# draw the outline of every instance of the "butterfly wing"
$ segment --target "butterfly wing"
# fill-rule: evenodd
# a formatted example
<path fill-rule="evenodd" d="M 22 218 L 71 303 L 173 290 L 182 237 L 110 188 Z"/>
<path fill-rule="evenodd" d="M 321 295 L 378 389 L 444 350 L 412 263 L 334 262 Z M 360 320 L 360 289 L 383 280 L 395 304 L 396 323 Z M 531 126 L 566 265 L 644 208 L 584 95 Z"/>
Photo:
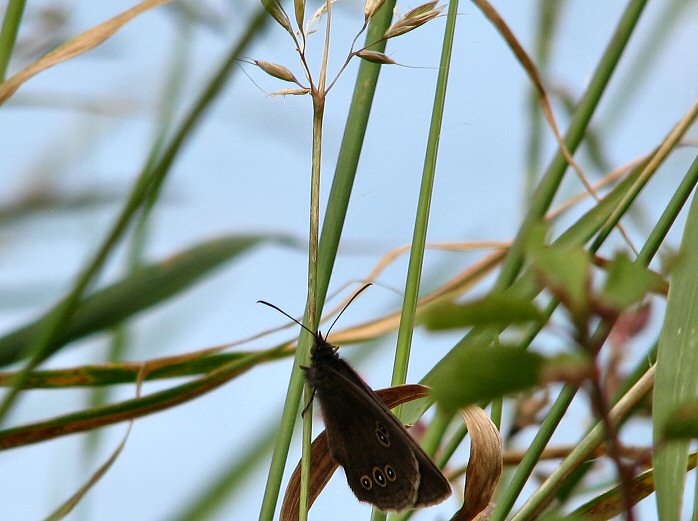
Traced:
<path fill-rule="evenodd" d="M 337 461 L 344 467 L 348 482 L 358 499 L 371 503 L 381 509 L 398 511 L 438 503 L 450 495 L 451 491 L 449 483 L 437 467 L 375 393 L 348 364 L 329 351 L 329 344 L 323 344 L 317 349 L 313 358 L 313 366 L 308 372 L 309 381 L 316 389 L 325 422 L 331 452 Z"/>
<path fill-rule="evenodd" d="M 316 387 L 328 436 L 328 442 L 333 456 L 344 469 L 349 486 L 359 500 L 371 503 L 382 510 L 400 511 L 411 508 L 417 500 L 420 480 L 419 464 L 411 446 L 413 442 L 407 433 L 395 427 L 385 414 L 357 385 L 338 374 L 333 374 L 334 383 L 329 386 L 320 385 Z"/>

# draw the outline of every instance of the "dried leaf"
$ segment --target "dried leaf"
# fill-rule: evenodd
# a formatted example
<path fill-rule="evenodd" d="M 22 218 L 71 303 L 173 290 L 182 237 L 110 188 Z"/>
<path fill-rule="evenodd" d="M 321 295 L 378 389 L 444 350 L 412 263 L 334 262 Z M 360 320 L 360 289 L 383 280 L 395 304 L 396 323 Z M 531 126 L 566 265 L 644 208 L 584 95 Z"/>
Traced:
<path fill-rule="evenodd" d="M 0 86 L 0 104 L 4 103 L 8 98 L 14 94 L 21 85 L 34 76 L 46 69 L 80 55 L 92 49 L 109 38 L 135 17 L 151 9 L 170 2 L 171 0 L 146 0 L 101 24 L 88 30 L 55 49 L 23 69 L 9 79 Z"/>
<path fill-rule="evenodd" d="M 494 507 L 492 500 L 498 482 L 501 476 L 503 466 L 502 459 L 502 442 L 498 429 L 483 409 L 475 406 L 469 406 L 460 411 L 463 417 L 471 437 L 471 446 L 463 506 L 451 519 L 451 521 L 467 521 L 488 519 Z"/>
<path fill-rule="evenodd" d="M 381 52 L 368 50 L 364 49 L 365 50 L 357 51 L 356 55 L 365 60 L 373 63 L 386 64 L 395 64 L 396 62 L 391 58 L 385 54 Z"/>

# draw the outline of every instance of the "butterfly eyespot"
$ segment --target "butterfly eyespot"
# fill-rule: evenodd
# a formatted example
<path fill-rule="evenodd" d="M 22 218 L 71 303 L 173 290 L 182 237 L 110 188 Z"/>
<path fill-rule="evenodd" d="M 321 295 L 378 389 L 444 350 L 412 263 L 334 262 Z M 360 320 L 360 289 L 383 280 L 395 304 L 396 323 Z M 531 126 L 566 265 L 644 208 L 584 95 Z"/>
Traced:
<path fill-rule="evenodd" d="M 382 470 L 378 467 L 374 467 L 373 470 L 372 474 L 375 481 L 379 486 L 384 487 L 387 485 L 386 477 L 385 476 Z"/>
<path fill-rule="evenodd" d="M 376 422 L 376 427 L 375 432 L 378 439 L 381 444 L 386 447 L 390 447 L 390 442 L 388 432 L 384 425 L 377 421 Z"/>
<path fill-rule="evenodd" d="M 360 481 L 361 485 L 364 489 L 369 490 L 372 488 L 373 484 L 371 480 L 367 475 L 363 475 L 362 477 L 361 475 Z"/>
<path fill-rule="evenodd" d="M 396 474 L 394 470 L 390 465 L 386 465 L 384 469 L 388 480 L 391 481 L 395 481 L 397 478 Z"/>

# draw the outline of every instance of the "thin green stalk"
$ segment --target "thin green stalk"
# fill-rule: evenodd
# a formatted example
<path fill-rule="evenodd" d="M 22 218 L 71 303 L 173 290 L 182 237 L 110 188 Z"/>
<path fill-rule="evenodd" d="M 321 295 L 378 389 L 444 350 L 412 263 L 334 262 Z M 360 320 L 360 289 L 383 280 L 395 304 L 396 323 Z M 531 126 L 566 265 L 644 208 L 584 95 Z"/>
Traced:
<path fill-rule="evenodd" d="M 664 241 L 671 227 L 686 203 L 691 193 L 695 188 L 698 183 L 698 158 L 696 158 L 676 190 L 670 200 L 658 221 L 638 255 L 636 261 L 645 266 L 649 266 L 650 261 L 656 254 L 659 248 Z"/>
<path fill-rule="evenodd" d="M 405 383 L 409 359 L 424 256 L 429 217 L 444 110 L 457 16 L 458 0 L 450 0 L 449 6 L 433 107 L 419 196 L 411 247 L 409 263 L 398 336 L 392 379 L 392 386 Z"/>
<path fill-rule="evenodd" d="M 651 158 L 648 164 L 646 165 L 636 183 L 640 188 L 647 183 L 658 167 L 675 148 L 698 116 L 698 103 L 695 103 L 677 124 L 663 141 L 659 149 Z M 630 190 L 619 203 L 617 207 L 609 218 L 608 222 L 600 232 L 594 242 L 598 247 L 610 234 L 614 228 L 615 224 L 611 228 L 611 223 L 617 223 L 625 213 L 639 193 L 640 190 Z"/>
<path fill-rule="evenodd" d="M 10 0 L 8 3 L 2 27 L 0 31 L 0 83 L 5 81 L 10 60 L 13 52 L 26 3 L 26 0 Z"/>
<path fill-rule="evenodd" d="M 325 101 L 324 92 L 320 91 L 313 98 L 314 115 L 313 122 L 313 149 L 311 187 L 310 226 L 307 309 L 307 325 L 313 330 L 317 330 L 319 319 L 319 310 L 317 306 L 317 299 L 319 236 L 319 216 L 320 194 L 322 138 L 322 132 Z M 303 437 L 301 471 L 301 483 L 299 513 L 299 521 L 306 521 L 308 516 L 311 466 L 312 422 L 312 414 L 306 414 L 303 418 Z M 311 403 L 313 396 L 313 387 L 306 383 L 304 389 L 306 406 Z M 304 367 L 310 364 L 310 350 L 304 353 Z M 326 75 L 321 74 L 321 79 Z"/>
<path fill-rule="evenodd" d="M 408 269 L 391 384 L 393 386 L 405 383 L 407 374 L 421 278 L 431 202 L 432 197 L 443 117 L 457 16 L 458 0 L 450 0 L 442 47 L 440 64 L 436 87 L 419 197 L 412 240 Z M 372 521 L 381 521 L 386 519 L 386 514 L 374 508 L 372 514 Z M 395 414 L 400 417 L 400 407 Z"/>

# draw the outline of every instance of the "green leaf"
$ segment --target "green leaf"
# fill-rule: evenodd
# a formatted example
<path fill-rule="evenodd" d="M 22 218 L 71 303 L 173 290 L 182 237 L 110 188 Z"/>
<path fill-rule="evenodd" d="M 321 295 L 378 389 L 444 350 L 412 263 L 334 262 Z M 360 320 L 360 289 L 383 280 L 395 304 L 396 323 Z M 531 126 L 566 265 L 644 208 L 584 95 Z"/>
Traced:
<path fill-rule="evenodd" d="M 655 442 L 662 439 L 667 422 L 677 407 L 695 398 L 695 393 L 698 382 L 698 335 L 696 331 L 696 317 L 698 313 L 698 278 L 695 271 L 698 264 L 698 200 L 695 196 L 688 214 L 681 245 L 681 260 L 674 273 L 667 300 L 667 307 L 658 346 L 657 369 L 653 403 L 653 425 Z M 681 507 L 684 491 L 689 441 L 676 441 L 654 455 L 653 460 L 656 476 L 657 503 L 660 520 L 675 521 L 681 520 Z"/>
<path fill-rule="evenodd" d="M 589 253 L 581 247 L 569 246 L 547 246 L 532 252 L 534 268 L 539 279 L 546 288 L 565 305 L 576 320 L 583 320 L 588 316 L 589 308 L 589 278 L 591 261 Z"/>
<path fill-rule="evenodd" d="M 530 388 L 538 384 L 545 359 L 540 355 L 514 347 L 502 346 L 495 347 L 485 346 L 472 346 L 453 353 L 450 365 L 443 368 L 439 380 L 433 383 L 433 394 L 436 400 L 448 410 L 454 410 L 472 403 L 489 401 L 495 398 Z"/>
<path fill-rule="evenodd" d="M 620 312 L 628 307 L 641 301 L 648 292 L 662 289 L 663 280 L 659 275 L 644 267 L 630 260 L 626 254 L 622 253 L 615 258 L 607 268 L 608 276 L 604 287 L 599 296 L 601 303 L 605 306 L 616 310 Z"/>
<path fill-rule="evenodd" d="M 688 439 L 698 438 L 698 401 L 692 401 L 681 406 L 668 416 L 665 422 L 663 433 L 663 440 Z"/>
<path fill-rule="evenodd" d="M 480 299 L 462 304 L 448 303 L 441 304 L 428 308 L 423 315 L 423 322 L 429 330 L 438 330 L 462 328 L 478 325 L 497 325 L 506 326 L 510 324 L 521 324 L 541 319 L 541 312 L 530 299 L 512 295 L 511 291 L 489 295 Z"/>
<path fill-rule="evenodd" d="M 64 333 L 50 347 L 50 352 L 55 351 L 67 343 L 90 334 L 110 328 L 146 309 L 165 301 L 192 286 L 210 271 L 264 241 L 281 238 L 270 236 L 230 236 L 205 242 L 161 262 L 147 265 L 120 281 L 95 292 L 82 300 Z M 53 312 L 49 311 L 42 317 L 0 338 L 0 367 L 25 358 L 42 329 L 42 322 Z"/>

